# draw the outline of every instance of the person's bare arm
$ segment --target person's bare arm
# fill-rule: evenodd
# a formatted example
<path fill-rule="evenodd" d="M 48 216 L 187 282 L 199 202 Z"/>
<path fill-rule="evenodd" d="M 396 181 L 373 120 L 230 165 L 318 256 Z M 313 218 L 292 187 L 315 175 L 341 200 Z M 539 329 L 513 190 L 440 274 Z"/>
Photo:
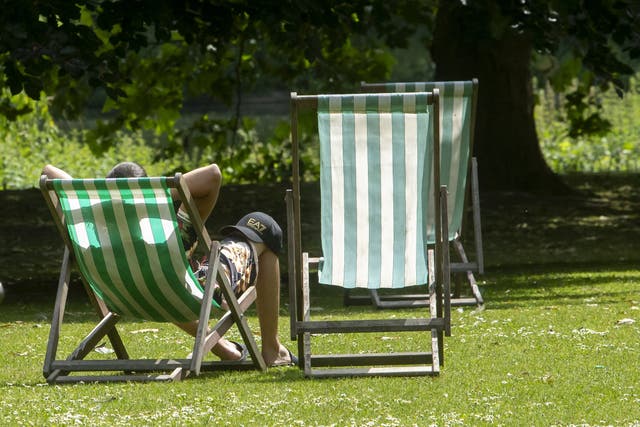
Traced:
<path fill-rule="evenodd" d="M 73 177 L 63 170 L 54 166 L 50 164 L 47 164 L 43 169 L 41 173 L 46 176 L 50 179 L 70 179 Z"/>
<path fill-rule="evenodd" d="M 210 165 L 198 168 L 183 174 L 183 178 L 198 208 L 199 213 L 203 221 L 207 219 L 211 213 L 217 201 L 222 180 L 220 169 L 215 163 Z M 173 190 L 172 197 L 177 198 L 177 191 Z"/>

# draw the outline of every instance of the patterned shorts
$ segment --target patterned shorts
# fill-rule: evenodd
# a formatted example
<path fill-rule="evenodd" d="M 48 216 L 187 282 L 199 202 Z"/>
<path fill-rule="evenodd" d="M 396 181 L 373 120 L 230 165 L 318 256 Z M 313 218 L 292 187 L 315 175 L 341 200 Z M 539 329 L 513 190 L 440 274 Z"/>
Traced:
<path fill-rule="evenodd" d="M 223 240 L 221 244 L 220 263 L 226 276 L 228 278 L 235 296 L 238 297 L 244 293 L 249 286 L 253 286 L 257 277 L 258 271 L 258 265 L 252 245 L 241 237 L 237 236 L 230 236 Z M 191 261 L 193 271 L 200 282 L 204 286 L 208 269 L 207 259 L 203 259 L 199 262 L 195 261 Z M 223 306 L 223 295 L 218 283 L 214 290 L 214 299 L 219 305 Z"/>

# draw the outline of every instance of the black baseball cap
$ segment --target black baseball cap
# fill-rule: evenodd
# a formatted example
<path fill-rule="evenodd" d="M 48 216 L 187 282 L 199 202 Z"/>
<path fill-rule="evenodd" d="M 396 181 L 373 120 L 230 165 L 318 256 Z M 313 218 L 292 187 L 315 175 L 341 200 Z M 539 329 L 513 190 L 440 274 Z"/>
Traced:
<path fill-rule="evenodd" d="M 227 235 L 234 231 L 239 232 L 248 239 L 254 242 L 264 243 L 270 249 L 277 254 L 282 250 L 282 230 L 276 221 L 270 216 L 262 212 L 253 212 L 246 215 L 239 220 L 236 225 L 230 225 L 222 227 L 219 231 L 222 235 Z"/>

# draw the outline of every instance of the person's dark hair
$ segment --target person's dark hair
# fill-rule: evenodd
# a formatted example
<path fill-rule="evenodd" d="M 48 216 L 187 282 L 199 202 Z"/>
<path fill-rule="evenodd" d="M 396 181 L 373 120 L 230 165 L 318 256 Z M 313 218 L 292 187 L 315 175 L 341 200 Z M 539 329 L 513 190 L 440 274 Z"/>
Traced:
<path fill-rule="evenodd" d="M 147 173 L 143 167 L 137 163 L 133 162 L 121 162 L 112 168 L 110 172 L 106 176 L 106 178 L 127 178 L 131 177 L 133 178 L 146 177 Z"/>

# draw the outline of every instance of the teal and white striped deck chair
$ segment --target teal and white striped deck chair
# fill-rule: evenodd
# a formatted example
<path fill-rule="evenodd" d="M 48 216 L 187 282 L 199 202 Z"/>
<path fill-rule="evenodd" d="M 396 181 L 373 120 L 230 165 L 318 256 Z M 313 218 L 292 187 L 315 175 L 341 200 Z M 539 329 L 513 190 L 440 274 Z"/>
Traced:
<path fill-rule="evenodd" d="M 154 381 L 180 380 L 191 373 L 198 375 L 200 371 L 230 368 L 245 369 L 255 367 L 265 371 L 266 366 L 243 314 L 257 296 L 253 287 L 236 300 L 225 274 L 221 274 L 218 243 L 211 241 L 181 175 L 177 174 L 173 177 L 51 180 L 41 176 L 40 187 L 65 244 L 65 248 L 43 371 L 48 383 L 110 381 Z M 181 358 L 131 358 L 115 325 L 121 317 L 166 322 L 200 321 L 191 355 Z M 91 301 L 99 314 L 99 323 L 65 359 L 56 359 L 60 339 L 72 265 L 76 266 Z M 209 254 L 210 267 L 204 289 L 199 283 L 189 265 L 180 236 L 171 193 L 172 188 L 176 189 L 197 233 L 199 245 Z M 235 322 L 251 355 L 251 361 L 239 362 L 204 361 L 205 356 Z M 217 281 L 230 307 L 208 334 L 207 330 L 213 304 L 213 284 Z M 93 351 L 105 337 L 109 337 L 115 355 L 102 356 Z M 144 348 L 138 348 L 135 352 L 144 354 Z"/>
<path fill-rule="evenodd" d="M 456 280 L 453 292 L 452 305 L 472 305 L 483 306 L 484 301 L 478 286 L 474 273 L 484 274 L 484 261 L 482 241 L 477 162 L 472 156 L 478 88 L 478 79 L 464 81 L 385 83 L 361 83 L 361 90 L 368 93 L 383 92 L 414 92 L 431 91 L 437 88 L 440 94 L 440 116 L 439 121 L 442 139 L 441 162 L 441 180 L 448 187 L 449 239 L 459 261 L 451 263 L 451 270 Z M 394 308 L 423 306 L 429 303 L 418 295 L 406 294 L 384 294 L 372 290 L 369 297 L 345 292 L 345 304 L 373 303 L 379 308 Z M 464 238 L 473 237 L 475 260 L 470 260 L 463 246 Z M 469 285 L 466 293 L 462 291 L 463 276 Z M 467 225 L 472 225 L 472 233 L 463 233 L 463 228 L 467 231 Z M 471 213 L 471 224 L 466 220 L 469 212 Z"/>
<path fill-rule="evenodd" d="M 292 339 L 298 339 L 299 359 L 306 376 L 409 376 L 438 374 L 443 361 L 443 335 L 450 335 L 449 273 L 446 210 L 446 188 L 439 185 L 439 164 L 433 161 L 439 154 L 439 128 L 433 118 L 438 116 L 438 92 L 428 93 L 325 95 L 291 96 L 292 120 L 293 189 L 287 192 L 290 295 Z M 401 288 L 420 284 L 431 303 L 427 309 L 413 312 L 413 318 L 353 319 L 311 319 L 309 266 L 317 266 L 321 286 L 332 285 L 344 288 Z M 318 133 L 320 142 L 321 234 L 322 256 L 312 257 L 301 246 L 308 241 L 301 233 L 300 192 L 298 114 L 307 109 L 317 110 Z M 404 346 L 393 351 L 316 354 L 311 345 L 331 334 L 363 333 L 400 334 L 415 332 L 429 335 L 402 342 Z M 434 233 L 436 243 L 431 250 L 427 248 L 427 235 Z M 438 213 L 432 223 L 427 213 L 430 209 Z M 406 351 L 421 344 L 427 347 L 412 351 Z"/>

